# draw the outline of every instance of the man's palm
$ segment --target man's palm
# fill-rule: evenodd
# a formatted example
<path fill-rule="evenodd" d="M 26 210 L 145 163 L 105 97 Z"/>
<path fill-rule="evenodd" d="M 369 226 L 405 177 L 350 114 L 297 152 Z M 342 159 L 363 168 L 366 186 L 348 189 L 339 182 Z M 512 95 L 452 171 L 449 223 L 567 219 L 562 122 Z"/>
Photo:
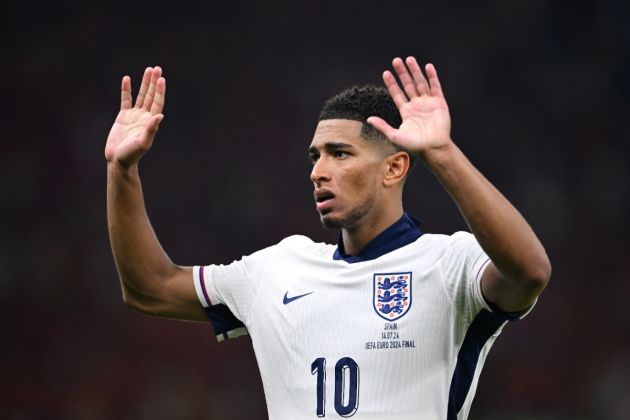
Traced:
<path fill-rule="evenodd" d="M 400 79 L 403 90 L 398 84 L 393 74 L 389 71 L 383 72 L 383 79 L 400 113 L 402 120 L 401 126 L 397 129 L 391 126 L 380 117 L 370 117 L 367 121 L 384 134 L 389 140 L 410 152 L 416 154 L 423 154 L 429 151 L 437 149 L 451 142 L 450 137 L 451 122 L 447 104 L 442 92 L 440 83 L 435 68 L 430 64 L 426 66 L 428 81 L 424 76 L 415 58 L 409 57 L 406 64 L 399 58 L 394 59 L 393 64 Z"/>
<path fill-rule="evenodd" d="M 107 161 L 120 163 L 126 166 L 137 162 L 140 158 L 152 145 L 155 134 L 163 117 L 162 110 L 163 110 L 166 86 L 159 67 L 146 69 L 136 101 L 135 106 L 131 107 L 132 100 L 130 79 L 127 75 L 122 79 L 121 92 L 121 109 L 110 131 L 105 148 L 105 156 Z"/>
<path fill-rule="evenodd" d="M 422 96 L 416 97 L 402 106 L 400 110 L 402 119 L 402 123 L 398 130 L 393 136 L 393 141 L 397 144 L 405 149 L 416 153 L 420 153 L 427 150 L 440 147 L 444 142 L 450 138 L 450 118 L 446 101 L 441 97 Z"/>

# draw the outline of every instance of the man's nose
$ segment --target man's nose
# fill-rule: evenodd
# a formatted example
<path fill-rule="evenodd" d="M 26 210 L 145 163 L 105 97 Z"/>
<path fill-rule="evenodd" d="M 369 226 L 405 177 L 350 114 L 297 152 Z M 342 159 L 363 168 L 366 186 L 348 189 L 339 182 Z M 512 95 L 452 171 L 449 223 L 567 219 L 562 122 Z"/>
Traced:
<path fill-rule="evenodd" d="M 320 157 L 313 166 L 310 176 L 311 181 L 316 184 L 330 180 L 330 176 L 327 161 L 324 157 Z"/>

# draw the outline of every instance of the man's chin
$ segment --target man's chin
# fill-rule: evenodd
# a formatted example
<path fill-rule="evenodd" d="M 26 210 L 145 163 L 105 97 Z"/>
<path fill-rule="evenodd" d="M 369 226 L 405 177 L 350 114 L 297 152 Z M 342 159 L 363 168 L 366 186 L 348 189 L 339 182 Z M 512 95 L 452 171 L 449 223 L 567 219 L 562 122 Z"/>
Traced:
<path fill-rule="evenodd" d="M 357 207 L 348 212 L 337 211 L 334 215 L 330 210 L 324 213 L 320 213 L 320 220 L 324 228 L 329 229 L 353 229 L 359 226 L 359 225 L 367 213 L 368 214 L 372 206 L 369 202 L 368 204 L 360 207 Z"/>
<path fill-rule="evenodd" d="M 320 215 L 320 220 L 324 228 L 329 229 L 339 229 L 343 228 L 343 221 L 330 215 Z"/>

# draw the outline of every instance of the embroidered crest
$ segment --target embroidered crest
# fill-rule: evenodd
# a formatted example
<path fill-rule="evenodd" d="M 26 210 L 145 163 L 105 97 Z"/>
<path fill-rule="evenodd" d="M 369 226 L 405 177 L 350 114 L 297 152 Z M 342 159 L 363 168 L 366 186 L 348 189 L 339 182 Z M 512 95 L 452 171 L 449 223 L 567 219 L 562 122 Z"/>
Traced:
<path fill-rule="evenodd" d="M 400 318 L 406 314 L 411 306 L 412 300 L 411 286 L 412 286 L 412 272 L 403 272 L 401 273 L 377 273 L 373 275 L 373 305 L 376 312 L 380 317 L 389 321 L 394 321 Z"/>

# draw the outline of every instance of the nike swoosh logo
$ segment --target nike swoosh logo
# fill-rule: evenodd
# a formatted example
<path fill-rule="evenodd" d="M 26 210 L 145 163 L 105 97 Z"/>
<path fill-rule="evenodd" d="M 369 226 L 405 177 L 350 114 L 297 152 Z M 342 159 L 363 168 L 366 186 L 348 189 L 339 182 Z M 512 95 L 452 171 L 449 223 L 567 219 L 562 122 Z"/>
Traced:
<path fill-rule="evenodd" d="M 288 297 L 288 291 L 287 291 L 284 296 L 283 300 L 283 304 L 286 305 L 296 300 L 311 294 L 315 292 L 304 293 L 306 294 L 304 294 L 291 297 Z"/>

